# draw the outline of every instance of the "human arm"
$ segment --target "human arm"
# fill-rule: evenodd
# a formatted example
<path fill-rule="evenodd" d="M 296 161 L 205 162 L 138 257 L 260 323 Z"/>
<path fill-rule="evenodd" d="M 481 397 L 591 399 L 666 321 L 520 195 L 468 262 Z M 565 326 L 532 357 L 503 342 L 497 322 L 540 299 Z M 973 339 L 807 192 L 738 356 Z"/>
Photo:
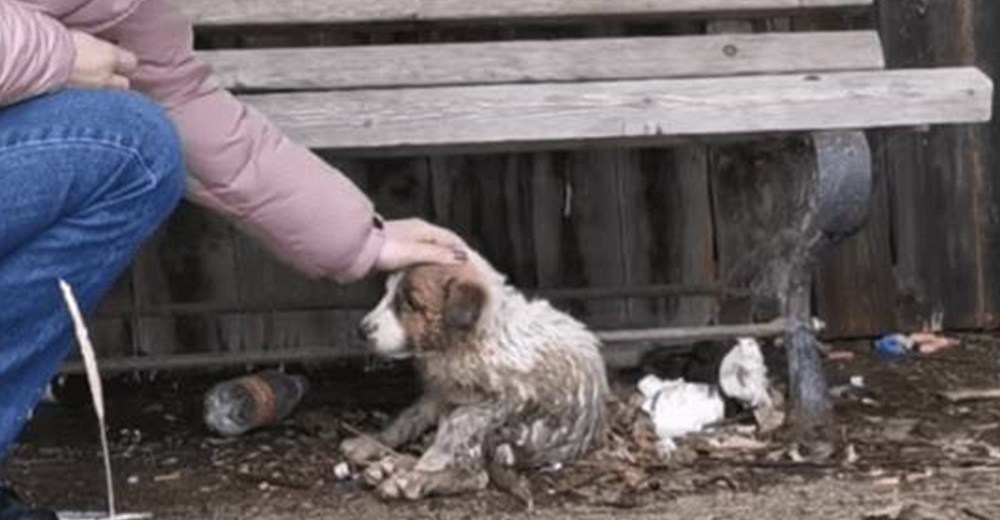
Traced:
<path fill-rule="evenodd" d="M 0 106 L 4 106 L 60 88 L 67 84 L 71 76 L 76 55 L 75 46 L 69 31 L 57 21 L 40 12 L 33 10 L 18 3 L 4 0 L 0 2 Z"/>
<path fill-rule="evenodd" d="M 276 255 L 308 275 L 350 282 L 376 270 L 388 270 L 423 261 L 453 261 L 463 256 L 452 251 L 465 246 L 451 233 L 419 221 L 393 221 L 379 227 L 372 203 L 350 180 L 303 147 L 291 141 L 258 111 L 244 105 L 214 81 L 207 66 L 197 59 L 192 49 L 191 24 L 161 0 L 145 0 L 131 15 L 100 35 L 137 54 L 139 66 L 130 76 L 133 87 L 151 95 L 170 111 L 184 142 L 188 162 L 193 174 L 188 195 L 195 201 L 231 218 L 239 227 L 268 247 Z"/>

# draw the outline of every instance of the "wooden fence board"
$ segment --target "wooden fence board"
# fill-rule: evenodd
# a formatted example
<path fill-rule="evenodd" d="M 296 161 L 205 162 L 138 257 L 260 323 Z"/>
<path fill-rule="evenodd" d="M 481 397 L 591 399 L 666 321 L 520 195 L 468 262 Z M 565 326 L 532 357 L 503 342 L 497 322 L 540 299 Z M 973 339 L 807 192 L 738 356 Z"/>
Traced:
<path fill-rule="evenodd" d="M 715 283 L 714 237 L 708 186 L 707 154 L 704 146 L 691 145 L 667 149 L 642 149 L 630 152 L 620 171 L 621 194 L 623 199 L 621 232 L 626 262 L 625 282 L 631 286 L 658 284 L 711 285 Z M 640 326 L 670 326 L 707 324 L 715 320 L 715 299 L 700 297 L 633 299 L 628 303 L 629 323 Z"/>
<path fill-rule="evenodd" d="M 952 128 L 936 128 L 925 134 L 891 136 L 888 142 L 889 170 L 894 206 L 894 226 L 897 269 L 904 304 L 899 311 L 905 324 L 920 325 L 935 311 L 944 311 L 946 325 L 953 327 L 976 327 L 984 324 L 986 277 L 989 269 L 983 256 L 983 235 L 989 228 L 985 186 L 993 176 L 982 162 L 974 135 L 985 127 L 964 126 Z M 974 1 L 931 2 L 925 5 L 882 3 L 880 13 L 888 58 L 894 66 L 919 66 L 972 63 L 975 59 Z"/>
<path fill-rule="evenodd" d="M 872 196 L 867 222 L 858 233 L 821 255 L 815 274 L 815 288 L 816 314 L 825 321 L 828 333 L 840 337 L 864 337 L 897 330 L 897 290 L 893 268 L 890 202 L 885 150 L 881 136 L 875 134 L 868 136 L 873 156 L 873 179 Z"/>

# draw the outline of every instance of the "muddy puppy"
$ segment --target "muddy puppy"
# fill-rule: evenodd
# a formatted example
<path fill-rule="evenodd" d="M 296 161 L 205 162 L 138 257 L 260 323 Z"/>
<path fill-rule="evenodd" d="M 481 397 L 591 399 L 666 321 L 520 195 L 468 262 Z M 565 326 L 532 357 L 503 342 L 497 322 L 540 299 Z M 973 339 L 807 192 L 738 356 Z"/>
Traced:
<path fill-rule="evenodd" d="M 603 438 L 608 385 L 598 339 L 582 324 L 543 301 L 526 299 L 481 257 L 471 253 L 469 261 L 459 266 L 420 266 L 394 274 L 388 279 L 386 296 L 362 322 L 361 330 L 373 352 L 392 359 L 412 358 L 423 380 L 423 396 L 378 435 L 344 440 L 340 449 L 352 463 L 366 467 L 365 478 L 382 497 L 416 499 L 429 495 L 452 494 L 486 488 L 498 468 L 523 469 L 560 466 L 586 453 Z M 407 444 L 436 426 L 433 443 L 418 459 L 396 454 L 393 449 Z"/>

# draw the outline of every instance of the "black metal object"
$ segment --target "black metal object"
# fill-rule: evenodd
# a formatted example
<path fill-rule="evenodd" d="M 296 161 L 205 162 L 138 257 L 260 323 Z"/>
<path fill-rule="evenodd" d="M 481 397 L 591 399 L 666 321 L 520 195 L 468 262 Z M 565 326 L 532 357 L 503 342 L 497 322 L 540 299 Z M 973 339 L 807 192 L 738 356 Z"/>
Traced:
<path fill-rule="evenodd" d="M 751 285 L 756 301 L 776 301 L 778 311 L 789 323 L 789 331 L 784 338 L 787 352 L 790 397 L 792 402 L 791 425 L 805 455 L 818 459 L 826 458 L 833 453 L 833 416 L 819 350 L 819 342 L 811 326 L 812 312 L 810 301 L 813 268 L 819 255 L 823 250 L 856 232 L 864 223 L 867 217 L 872 186 L 872 165 L 871 154 L 865 135 L 859 131 L 813 133 L 811 140 L 813 162 L 800 173 L 808 177 L 800 200 L 794 201 L 796 209 L 782 231 L 778 233 L 770 247 L 764 249 L 764 258 L 755 259 L 756 270 Z"/>
<path fill-rule="evenodd" d="M 213 368 L 231 366 L 247 366 L 341 361 L 362 355 L 365 351 L 360 341 L 353 346 L 353 352 L 342 349 L 321 346 L 256 352 L 221 352 L 143 356 L 120 358 L 101 361 L 100 368 L 103 373 L 111 373 L 156 370 L 184 370 Z M 606 361 L 616 366 L 633 366 L 641 353 L 627 348 L 634 346 L 652 348 L 673 345 L 685 345 L 698 341 L 745 337 L 772 338 L 789 332 L 790 323 L 782 318 L 758 324 L 723 325 L 598 331 L 597 335 L 608 348 L 604 351 Z M 63 364 L 61 372 L 69 374 L 84 373 L 83 361 L 73 360 Z"/>

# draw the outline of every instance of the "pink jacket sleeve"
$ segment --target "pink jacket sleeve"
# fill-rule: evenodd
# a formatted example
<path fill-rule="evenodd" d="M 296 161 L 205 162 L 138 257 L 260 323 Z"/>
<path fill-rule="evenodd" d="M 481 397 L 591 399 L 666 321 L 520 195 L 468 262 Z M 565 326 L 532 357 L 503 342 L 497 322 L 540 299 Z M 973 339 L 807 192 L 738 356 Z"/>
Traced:
<path fill-rule="evenodd" d="M 169 110 L 182 137 L 192 175 L 189 192 L 192 199 L 229 217 L 278 256 L 310 276 L 331 278 L 343 283 L 358 279 L 370 272 L 385 239 L 375 224 L 372 203 L 350 180 L 303 147 L 290 141 L 260 113 L 242 104 L 214 82 L 208 67 L 196 59 L 192 47 L 193 36 L 190 22 L 167 5 L 165 0 L 143 0 L 129 16 L 100 35 L 137 54 L 141 65 L 132 77 L 133 87 L 150 94 Z"/>
<path fill-rule="evenodd" d="M 57 89 L 65 85 L 71 74 L 76 51 L 68 31 L 59 23 L 47 16 L 15 2 L 0 0 L 0 106 L 8 105 L 27 98 Z"/>

